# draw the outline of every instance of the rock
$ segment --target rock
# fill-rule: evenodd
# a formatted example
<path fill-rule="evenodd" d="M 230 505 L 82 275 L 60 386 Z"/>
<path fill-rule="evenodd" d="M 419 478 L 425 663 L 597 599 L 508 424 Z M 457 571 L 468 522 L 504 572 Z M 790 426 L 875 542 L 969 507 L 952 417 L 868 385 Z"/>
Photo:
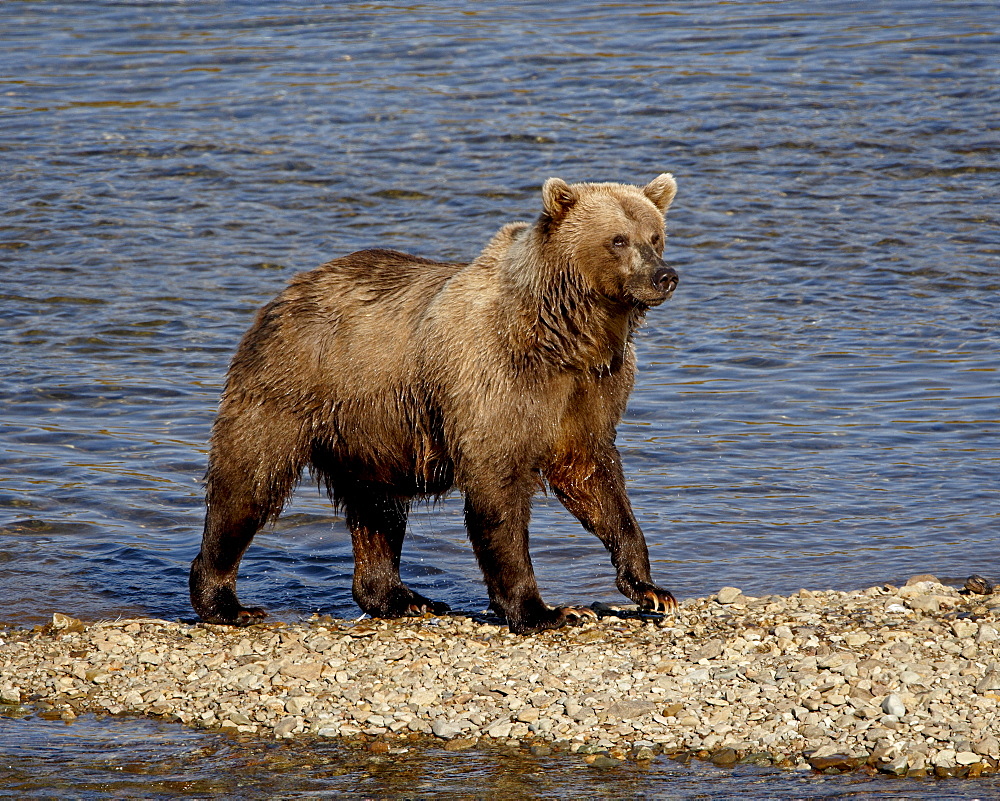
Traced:
<path fill-rule="evenodd" d="M 861 760 L 848 754 L 840 753 L 827 756 L 813 756 L 808 758 L 809 765 L 815 770 L 821 772 L 831 771 L 844 772 L 854 770 L 861 764 Z"/>
<path fill-rule="evenodd" d="M 447 741 L 444 746 L 444 749 L 448 751 L 456 751 L 467 750 L 475 746 L 478 741 L 476 738 L 465 738 L 457 737 Z"/>
<path fill-rule="evenodd" d="M 585 758 L 585 760 L 591 767 L 599 769 L 608 769 L 617 767 L 621 765 L 623 761 L 604 755 L 593 755 L 590 757 Z"/>
<path fill-rule="evenodd" d="M 901 755 L 877 767 L 879 772 L 895 776 L 905 776 L 909 767 L 908 760 L 906 756 Z"/>
<path fill-rule="evenodd" d="M 717 751 L 710 757 L 710 761 L 715 765 L 719 767 L 731 767 L 736 764 L 739 759 L 739 754 L 732 748 L 726 747 Z"/>
<path fill-rule="evenodd" d="M 497 739 L 507 739 L 513 726 L 513 722 L 509 720 L 505 720 L 497 723 L 488 728 L 486 733 L 492 738 Z"/>
<path fill-rule="evenodd" d="M 975 689 L 977 693 L 982 694 L 993 691 L 1000 690 L 1000 672 L 994 671 L 989 671 L 976 685 Z"/>
<path fill-rule="evenodd" d="M 955 766 L 957 753 L 954 749 L 942 749 L 932 757 L 931 764 L 936 768 L 951 768 Z"/>
<path fill-rule="evenodd" d="M 446 720 L 438 719 L 431 724 L 431 730 L 434 735 L 443 739 L 451 739 L 461 734 L 461 729 Z"/>
<path fill-rule="evenodd" d="M 655 756 L 654 750 L 647 746 L 643 746 L 636 749 L 634 753 L 633 757 L 636 762 L 650 762 Z"/>
<path fill-rule="evenodd" d="M 885 697 L 881 704 L 881 708 L 887 714 L 899 718 L 903 717 L 906 713 L 906 708 L 902 700 L 898 694 L 893 693 Z"/>
<path fill-rule="evenodd" d="M 410 695 L 410 703 L 418 707 L 428 707 L 437 703 L 440 696 L 439 692 L 428 689 L 418 688 Z"/>
<path fill-rule="evenodd" d="M 952 622 L 952 628 L 955 634 L 959 638 L 972 638 L 978 633 L 979 625 L 973 621 L 965 619 L 959 619 Z"/>
<path fill-rule="evenodd" d="M 971 765 L 981 761 L 981 756 L 971 751 L 960 751 L 956 753 L 955 760 L 958 765 Z"/>
<path fill-rule="evenodd" d="M 1000 639 L 1000 633 L 991 625 L 983 623 L 978 626 L 978 630 L 976 636 L 976 642 L 979 644 L 986 644 L 993 643 Z"/>
<path fill-rule="evenodd" d="M 284 706 L 285 710 L 291 715 L 301 715 L 310 705 L 312 700 L 309 696 L 290 697 L 286 702 Z"/>
<path fill-rule="evenodd" d="M 717 597 L 718 603 L 726 605 L 731 604 L 743 594 L 740 589 L 733 587 L 726 586 L 719 590 Z"/>
<path fill-rule="evenodd" d="M 986 578 L 978 574 L 974 574 L 965 580 L 964 589 L 968 592 L 974 594 L 991 594 L 994 590 L 993 584 Z"/>
<path fill-rule="evenodd" d="M 937 596 L 920 596 L 908 599 L 905 605 L 914 610 L 924 612 L 930 614 L 936 613 L 940 611 L 940 602 Z"/>
<path fill-rule="evenodd" d="M 279 671 L 281 675 L 291 678 L 296 678 L 308 681 L 313 681 L 319 679 L 323 668 L 323 664 L 318 662 L 308 662 L 299 664 L 289 664 L 282 667 Z"/>
<path fill-rule="evenodd" d="M 606 714 L 609 719 L 626 721 L 640 718 L 646 715 L 651 715 L 657 711 L 657 706 L 653 702 L 640 699 L 623 699 L 616 702 L 609 707 Z"/>
<path fill-rule="evenodd" d="M 297 720 L 293 717 L 289 716 L 281 719 L 274 727 L 273 733 L 276 738 L 283 738 L 291 735 L 297 725 Z"/>
<path fill-rule="evenodd" d="M 723 653 L 724 647 L 721 640 L 711 640 L 703 645 L 692 653 L 689 658 L 691 662 L 697 662 L 703 659 L 713 659 L 719 656 Z"/>
<path fill-rule="evenodd" d="M 0 688 L 0 703 L 11 705 L 15 705 L 20 703 L 21 693 L 17 687 L 6 687 Z"/>

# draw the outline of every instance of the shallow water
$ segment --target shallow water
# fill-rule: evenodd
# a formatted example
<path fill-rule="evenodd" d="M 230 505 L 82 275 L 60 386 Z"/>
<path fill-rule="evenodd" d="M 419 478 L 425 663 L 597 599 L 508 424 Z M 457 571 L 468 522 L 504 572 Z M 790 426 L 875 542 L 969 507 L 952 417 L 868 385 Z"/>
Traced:
<path fill-rule="evenodd" d="M 661 757 L 645 768 L 628 762 L 607 770 L 590 767 L 578 756 L 557 755 L 542 757 L 500 748 L 453 752 L 432 748 L 381 756 L 324 742 L 239 740 L 220 733 L 208 734 L 145 720 L 107 722 L 86 715 L 69 725 L 34 719 L 0 719 L 0 753 L 3 757 L 0 797 L 144 798 L 211 797 L 270 798 L 332 797 L 343 798 L 565 798 L 569 799 L 664 798 L 728 799 L 737 798 L 977 799 L 1000 793 L 1000 780 L 900 780 L 859 775 L 815 776 L 747 766 L 725 771 L 697 761 L 684 765 Z"/>
<path fill-rule="evenodd" d="M 955 582 L 974 572 L 997 576 L 1000 445 L 1000 189 L 998 32 L 991 3 L 630 3 L 579 7 L 559 1 L 502 7 L 460 2 L 424 5 L 5 3 L 0 10 L 0 394 L 0 621 L 32 625 L 58 610 L 88 619 L 136 614 L 189 618 L 185 573 L 199 543 L 206 441 L 227 362 L 254 312 L 297 272 L 356 249 L 379 244 L 442 259 L 472 259 L 501 223 L 535 216 L 543 179 L 645 181 L 666 169 L 681 188 L 669 216 L 668 257 L 682 277 L 673 301 L 652 312 L 639 340 L 640 377 L 619 437 L 634 505 L 649 542 L 656 576 L 680 597 L 707 594 L 728 583 L 752 593 L 866 586 L 929 571 Z M 273 531 L 261 534 L 242 564 L 241 595 L 288 619 L 314 612 L 352 616 L 350 537 L 314 486 L 305 485 Z M 486 596 L 462 527 L 459 498 L 414 514 L 403 571 L 410 584 L 460 610 L 482 610 Z M 571 602 L 617 599 L 607 555 L 553 500 L 538 499 L 533 524 L 533 559 L 547 600 Z"/>

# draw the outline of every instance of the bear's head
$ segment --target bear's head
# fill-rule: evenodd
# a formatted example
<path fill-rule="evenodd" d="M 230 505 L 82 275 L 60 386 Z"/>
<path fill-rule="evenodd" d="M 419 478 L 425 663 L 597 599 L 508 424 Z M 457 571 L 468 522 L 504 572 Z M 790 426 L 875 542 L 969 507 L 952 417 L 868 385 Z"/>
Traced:
<path fill-rule="evenodd" d="M 677 273 L 663 262 L 664 230 L 664 214 L 675 196 L 676 184 L 671 174 L 664 172 L 644 187 L 612 183 L 589 183 L 569 184 L 558 178 L 548 178 L 543 187 L 543 213 L 541 221 L 547 255 L 558 264 L 568 266 L 585 280 L 591 290 L 612 301 L 645 308 L 660 304 L 671 295 L 678 282 Z"/>

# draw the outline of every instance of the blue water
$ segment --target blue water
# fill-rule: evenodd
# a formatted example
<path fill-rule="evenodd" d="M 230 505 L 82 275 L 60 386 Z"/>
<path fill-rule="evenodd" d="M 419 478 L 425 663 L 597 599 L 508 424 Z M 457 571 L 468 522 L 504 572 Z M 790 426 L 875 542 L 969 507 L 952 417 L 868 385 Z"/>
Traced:
<path fill-rule="evenodd" d="M 682 276 L 675 298 L 652 313 L 639 338 L 640 377 L 619 437 L 634 506 L 648 538 L 656 577 L 679 597 L 704 595 L 730 583 L 752 593 L 867 586 L 927 572 L 955 582 L 976 571 L 1000 579 L 1000 303 L 1000 34 L 993 3 L 565 3 L 481 4 L 457 1 L 431 4 L 3 3 L 0 19 L 0 621 L 27 626 L 60 611 L 87 619 L 135 614 L 190 618 L 184 581 L 200 537 L 207 438 L 227 364 L 253 313 L 299 271 L 373 244 L 451 260 L 472 259 L 501 223 L 536 216 L 543 179 L 647 181 L 664 170 L 675 173 L 680 191 L 668 218 L 667 258 Z M 273 531 L 261 533 L 242 564 L 241 596 L 289 620 L 317 611 L 353 616 L 349 534 L 314 486 L 305 485 Z M 465 611 L 484 608 L 485 592 L 462 527 L 460 498 L 416 513 L 404 553 L 404 576 L 416 589 Z M 533 557 L 544 595 L 551 603 L 617 599 L 606 553 L 553 499 L 538 499 L 533 524 Z"/>

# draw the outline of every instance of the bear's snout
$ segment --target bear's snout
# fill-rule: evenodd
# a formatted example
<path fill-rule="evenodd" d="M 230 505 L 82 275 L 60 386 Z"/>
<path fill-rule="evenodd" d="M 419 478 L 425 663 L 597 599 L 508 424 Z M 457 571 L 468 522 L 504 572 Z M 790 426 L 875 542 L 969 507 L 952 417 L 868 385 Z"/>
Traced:
<path fill-rule="evenodd" d="M 655 270 L 652 279 L 653 285 L 662 292 L 667 295 L 671 294 L 678 284 L 679 278 L 674 269 L 664 265 Z"/>

